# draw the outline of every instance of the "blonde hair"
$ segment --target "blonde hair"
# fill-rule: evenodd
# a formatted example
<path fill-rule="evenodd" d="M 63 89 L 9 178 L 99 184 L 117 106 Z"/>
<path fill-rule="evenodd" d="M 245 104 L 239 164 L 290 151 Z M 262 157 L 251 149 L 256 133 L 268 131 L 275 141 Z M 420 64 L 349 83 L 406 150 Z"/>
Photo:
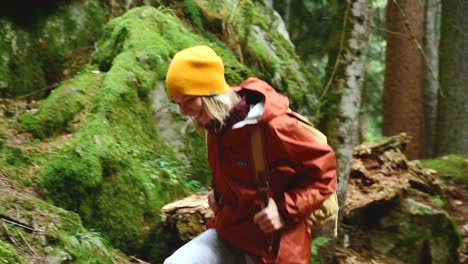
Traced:
<path fill-rule="evenodd" d="M 225 126 L 227 118 L 230 116 L 231 112 L 235 105 L 239 103 L 241 99 L 237 93 L 231 89 L 226 92 L 218 95 L 210 96 L 202 96 L 201 98 L 206 112 L 211 119 L 215 121 L 215 126 L 216 124 L 215 130 L 221 130 Z"/>

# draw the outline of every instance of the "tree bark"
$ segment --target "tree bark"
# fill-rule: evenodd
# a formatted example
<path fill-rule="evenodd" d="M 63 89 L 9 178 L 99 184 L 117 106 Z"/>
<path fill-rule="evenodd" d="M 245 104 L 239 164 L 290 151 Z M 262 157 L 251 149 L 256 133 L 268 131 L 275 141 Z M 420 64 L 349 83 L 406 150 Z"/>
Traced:
<path fill-rule="evenodd" d="M 334 80 L 333 86 L 339 97 L 338 108 L 338 112 L 334 122 L 337 129 L 337 134 L 330 138 L 331 144 L 335 146 L 335 150 L 337 155 L 339 180 L 339 200 L 342 205 L 345 203 L 347 185 L 351 166 L 352 150 L 358 143 L 359 132 L 359 113 L 361 101 L 361 94 L 365 71 L 365 67 L 369 42 L 370 31 L 371 1 L 367 0 L 354 0 L 349 3 L 350 7 L 347 19 L 349 23 L 345 29 L 347 36 L 344 44 L 345 46 L 343 51 L 339 56 L 338 74 Z"/>
<path fill-rule="evenodd" d="M 427 59 L 426 64 L 426 68 L 424 82 L 424 88 L 423 92 L 424 98 L 424 149 L 425 151 L 424 156 L 429 158 L 434 156 L 434 149 L 437 113 L 437 103 L 438 81 L 439 76 L 438 65 L 439 56 L 438 51 L 438 28 L 439 0 L 426 0 L 425 21 L 425 27 L 424 50 Z"/>
<path fill-rule="evenodd" d="M 390 136 L 402 132 L 407 132 L 413 139 L 406 151 L 408 158 L 413 159 L 421 157 L 423 153 L 423 89 L 424 67 L 422 53 L 418 48 L 422 46 L 424 31 L 424 6 L 421 1 L 407 0 L 389 0 L 387 8 L 387 16 L 386 20 L 388 33 L 387 34 L 386 66 L 384 88 L 383 123 L 383 135 Z"/>
<path fill-rule="evenodd" d="M 343 0 L 338 2 L 344 11 L 340 21 L 345 21 L 344 28 L 338 25 L 336 30 L 340 31 L 341 39 L 339 44 L 332 52 L 335 56 L 337 62 L 329 75 L 332 80 L 330 94 L 327 99 L 332 98 L 327 103 L 328 105 L 336 103 L 337 107 L 325 107 L 327 114 L 327 127 L 330 143 L 334 148 L 337 156 L 339 182 L 338 191 L 338 198 L 340 206 L 340 215 L 342 214 L 345 202 L 351 168 L 352 154 L 353 148 L 358 144 L 359 132 L 359 113 L 361 101 L 361 96 L 365 70 L 370 33 L 371 1 L 367 0 L 353 0 L 348 2 Z M 333 253 L 324 251 L 322 246 L 320 253 L 321 263 L 332 263 L 332 259 Z M 333 250 L 333 244 L 328 247 Z M 328 87 L 325 87 L 326 94 Z"/>
<path fill-rule="evenodd" d="M 468 11 L 468 2 L 459 0 L 444 0 L 442 3 L 442 24 L 440 48 L 440 77 L 443 95 L 439 93 L 439 100 L 437 121 L 436 152 L 437 155 L 445 155 L 451 153 L 456 153 L 468 155 L 468 47 L 468 16 L 466 15 Z"/>

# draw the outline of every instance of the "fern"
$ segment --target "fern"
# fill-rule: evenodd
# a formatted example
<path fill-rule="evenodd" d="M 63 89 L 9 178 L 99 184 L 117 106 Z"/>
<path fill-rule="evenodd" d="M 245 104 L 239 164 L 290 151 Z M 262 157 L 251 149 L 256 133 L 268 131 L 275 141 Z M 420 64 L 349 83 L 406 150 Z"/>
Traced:
<path fill-rule="evenodd" d="M 184 11 L 190 18 L 197 27 L 203 30 L 204 30 L 202 22 L 202 18 L 199 7 L 197 5 L 193 0 L 184 0 L 183 3 Z"/>

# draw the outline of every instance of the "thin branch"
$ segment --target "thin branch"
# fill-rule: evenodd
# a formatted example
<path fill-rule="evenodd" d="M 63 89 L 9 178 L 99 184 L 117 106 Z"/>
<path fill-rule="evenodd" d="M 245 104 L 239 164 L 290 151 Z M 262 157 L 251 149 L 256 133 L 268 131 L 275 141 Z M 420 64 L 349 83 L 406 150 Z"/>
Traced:
<path fill-rule="evenodd" d="M 394 31 L 391 31 L 387 29 L 380 27 L 371 25 L 371 26 L 369 27 L 374 28 L 383 32 L 389 33 L 392 34 L 401 36 L 409 38 L 412 36 L 409 36 L 403 33 Z"/>
<path fill-rule="evenodd" d="M 435 74 L 430 64 L 429 65 L 429 60 L 423 49 L 419 43 L 416 37 L 412 31 L 408 21 L 407 18 L 406 14 L 399 4 L 398 4 L 397 0 L 393 0 L 393 1 L 398 8 L 400 12 L 406 27 L 408 30 L 412 38 L 418 49 L 421 53 L 424 59 L 424 61 L 430 72 L 432 77 L 436 83 L 439 91 L 442 97 L 444 97 L 444 94 L 438 78 Z"/>
<path fill-rule="evenodd" d="M 14 244 L 16 248 L 20 248 L 20 246 L 16 240 L 15 238 L 14 240 L 14 238 L 9 231 L 7 226 L 6 226 L 4 222 L 2 222 L 3 229 L 5 230 L 6 234 L 11 242 Z"/>
<path fill-rule="evenodd" d="M 33 229 L 35 228 L 27 224 L 21 222 L 6 215 L 2 214 L 0 214 L 0 220 L 4 221 L 5 222 L 22 228 L 29 232 L 33 232 L 38 230 Z"/>
<path fill-rule="evenodd" d="M 56 83 L 51 85 L 50 85 L 40 89 L 34 90 L 33 92 L 23 95 L 18 96 L 16 97 L 11 98 L 13 99 L 23 99 L 31 96 L 40 92 L 47 91 L 51 90 L 57 87 L 60 83 Z"/>
<path fill-rule="evenodd" d="M 29 250 L 30 250 L 34 257 L 35 256 L 38 254 L 35 251 L 28 242 L 23 235 L 22 232 L 18 232 L 20 236 L 27 246 Z"/>

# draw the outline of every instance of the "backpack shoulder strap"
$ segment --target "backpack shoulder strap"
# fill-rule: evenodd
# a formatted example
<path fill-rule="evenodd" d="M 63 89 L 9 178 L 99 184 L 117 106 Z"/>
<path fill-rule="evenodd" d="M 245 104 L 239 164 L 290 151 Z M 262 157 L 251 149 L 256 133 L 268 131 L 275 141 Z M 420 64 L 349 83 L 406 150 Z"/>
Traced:
<path fill-rule="evenodd" d="M 269 196 L 268 192 L 269 192 L 268 178 L 269 174 L 268 170 L 269 166 L 267 162 L 264 144 L 264 140 L 265 140 L 263 128 L 261 125 L 255 125 L 252 130 L 250 137 L 251 142 L 251 149 L 253 161 L 254 161 L 255 173 L 257 180 L 257 188 L 260 200 L 262 204 L 262 209 L 268 205 Z"/>

